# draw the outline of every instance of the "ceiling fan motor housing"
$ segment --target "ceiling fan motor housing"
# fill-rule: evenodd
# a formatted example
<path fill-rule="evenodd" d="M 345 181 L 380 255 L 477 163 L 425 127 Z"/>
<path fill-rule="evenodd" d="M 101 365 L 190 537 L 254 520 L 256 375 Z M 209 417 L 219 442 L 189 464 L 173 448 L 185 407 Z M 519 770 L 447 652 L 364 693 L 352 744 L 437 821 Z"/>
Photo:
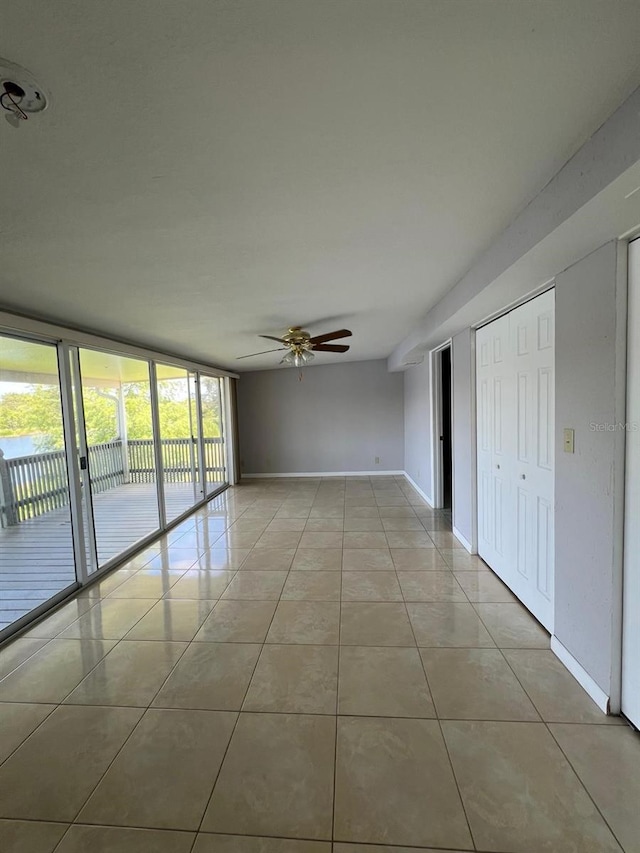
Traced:
<path fill-rule="evenodd" d="M 288 329 L 287 334 L 283 336 L 283 340 L 284 340 L 293 344 L 303 343 L 311 339 L 310 333 L 298 327 L 292 327 Z"/>
<path fill-rule="evenodd" d="M 311 350 L 313 345 L 310 342 L 310 333 L 298 327 L 291 327 L 282 339 L 286 344 L 294 350 L 302 351 L 307 350 Z"/>

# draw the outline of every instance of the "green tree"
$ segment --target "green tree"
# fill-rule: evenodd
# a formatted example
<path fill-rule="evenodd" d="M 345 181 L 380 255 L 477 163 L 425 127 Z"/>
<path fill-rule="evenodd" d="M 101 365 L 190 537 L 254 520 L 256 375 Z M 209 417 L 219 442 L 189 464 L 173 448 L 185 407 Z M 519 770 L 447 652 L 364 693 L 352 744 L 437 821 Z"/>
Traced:
<path fill-rule="evenodd" d="M 220 437 L 220 416 L 219 381 L 216 379 L 208 377 L 201 377 L 200 386 L 200 390 L 202 409 L 202 415 L 203 433 L 205 438 Z"/>
<path fill-rule="evenodd" d="M 34 436 L 39 450 L 53 450 L 63 446 L 62 438 L 63 434 L 60 394 L 55 386 L 31 386 L 27 392 L 10 392 L 3 395 L 0 406 L 0 436 Z"/>
<path fill-rule="evenodd" d="M 60 395 L 57 386 L 31 385 L 26 391 L 5 393 L 0 400 L 0 436 L 33 436 L 37 449 L 42 452 L 63 448 L 63 428 Z M 117 391 L 105 392 L 98 388 L 84 387 L 82 393 L 88 444 L 93 445 L 113 440 L 119 437 Z M 162 438 L 183 438 L 191 436 L 191 422 L 185 382 L 161 381 L 158 388 L 160 404 L 159 420 Z M 141 440 L 153 438 L 149 383 L 129 383 L 122 386 L 128 438 Z M 216 382 L 209 380 L 202 383 L 203 425 L 205 438 L 219 436 L 219 402 Z"/>

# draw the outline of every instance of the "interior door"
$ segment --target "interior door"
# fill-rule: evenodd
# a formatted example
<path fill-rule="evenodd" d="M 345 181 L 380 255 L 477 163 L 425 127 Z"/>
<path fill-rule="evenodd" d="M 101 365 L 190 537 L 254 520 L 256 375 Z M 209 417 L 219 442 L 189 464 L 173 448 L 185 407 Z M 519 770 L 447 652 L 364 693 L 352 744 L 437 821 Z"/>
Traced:
<path fill-rule="evenodd" d="M 476 337 L 477 366 L 478 506 L 478 530 L 479 554 L 549 631 L 553 630 L 554 476 L 554 291 L 548 291 L 480 329 Z"/>
<path fill-rule="evenodd" d="M 510 315 L 510 356 L 515 372 L 515 456 L 512 468 L 512 491 L 514 551 L 513 591 L 550 632 L 553 628 L 554 537 L 554 304 L 555 292 L 551 290 L 515 309 Z"/>
<path fill-rule="evenodd" d="M 635 726 L 640 727 L 640 522 L 640 413 L 640 239 L 629 245 L 629 282 L 627 380 L 627 408 L 625 520 L 623 620 L 622 711 Z"/>
<path fill-rule="evenodd" d="M 513 437 L 509 427 L 513 409 L 513 379 L 509 359 L 509 316 L 505 315 L 479 330 L 476 339 L 477 364 L 478 450 L 478 503 L 479 517 L 478 530 L 479 554 L 506 583 L 510 573 L 509 556 L 512 550 L 510 540 L 511 528 L 506 522 L 509 512 L 508 488 L 511 477 L 510 467 L 513 455 L 512 443 Z"/>

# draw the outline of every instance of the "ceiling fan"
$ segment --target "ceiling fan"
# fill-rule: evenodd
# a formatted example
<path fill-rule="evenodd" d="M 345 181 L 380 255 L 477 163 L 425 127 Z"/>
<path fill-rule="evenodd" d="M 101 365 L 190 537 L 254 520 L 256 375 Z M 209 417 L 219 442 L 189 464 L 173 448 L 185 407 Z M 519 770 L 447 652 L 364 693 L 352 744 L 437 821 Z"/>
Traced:
<path fill-rule="evenodd" d="M 341 344 L 331 344 L 327 342 L 351 336 L 352 332 L 346 329 L 342 329 L 312 337 L 309 332 L 304 330 L 300 327 L 291 327 L 283 337 L 277 337 L 269 335 L 260 335 L 259 337 L 275 341 L 283 345 L 283 346 L 270 350 L 239 357 L 240 359 L 252 357 L 268 353 L 289 350 L 279 363 L 291 366 L 301 367 L 314 360 L 314 352 L 327 352 L 344 353 L 348 351 L 350 346 Z"/>

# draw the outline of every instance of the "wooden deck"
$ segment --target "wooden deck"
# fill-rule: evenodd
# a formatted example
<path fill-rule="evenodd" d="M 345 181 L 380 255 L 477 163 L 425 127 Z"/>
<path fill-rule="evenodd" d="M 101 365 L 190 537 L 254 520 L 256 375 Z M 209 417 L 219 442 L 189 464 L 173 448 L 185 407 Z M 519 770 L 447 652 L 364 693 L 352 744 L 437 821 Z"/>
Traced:
<path fill-rule="evenodd" d="M 75 576 L 69 508 L 65 507 L 10 527 L 0 529 L 0 631 L 74 582 Z M 131 484 L 116 487 L 95 496 L 93 500 L 96 536 L 99 564 L 103 564 L 158 528 L 158 521 L 155 484 Z M 189 509 L 194 503 L 193 487 L 188 484 L 167 484 L 165 491 L 167 518 L 171 520 Z"/>

